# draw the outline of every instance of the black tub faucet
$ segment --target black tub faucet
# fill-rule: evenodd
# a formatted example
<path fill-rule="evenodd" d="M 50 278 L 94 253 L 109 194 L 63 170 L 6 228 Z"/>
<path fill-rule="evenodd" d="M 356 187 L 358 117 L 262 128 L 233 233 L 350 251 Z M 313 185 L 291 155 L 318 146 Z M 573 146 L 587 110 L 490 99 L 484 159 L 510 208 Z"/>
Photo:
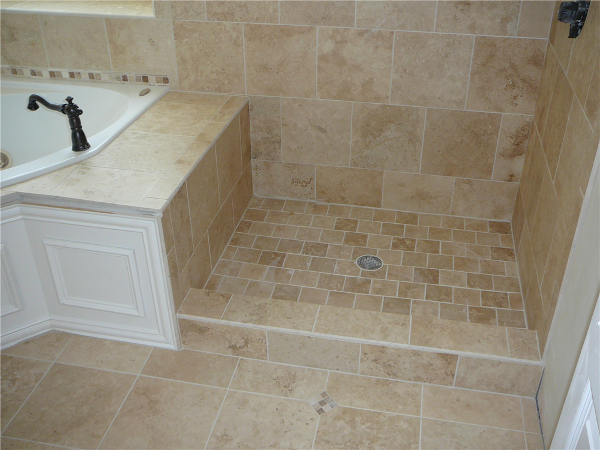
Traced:
<path fill-rule="evenodd" d="M 72 150 L 76 152 L 88 150 L 91 146 L 88 142 L 82 127 L 79 117 L 83 112 L 77 105 L 73 103 L 73 98 L 69 96 L 65 100 L 68 102 L 64 104 L 54 104 L 49 102 L 44 98 L 36 94 L 32 94 L 29 98 L 27 109 L 35 112 L 39 107 L 38 102 L 51 110 L 60 112 L 68 117 L 71 130 Z"/>

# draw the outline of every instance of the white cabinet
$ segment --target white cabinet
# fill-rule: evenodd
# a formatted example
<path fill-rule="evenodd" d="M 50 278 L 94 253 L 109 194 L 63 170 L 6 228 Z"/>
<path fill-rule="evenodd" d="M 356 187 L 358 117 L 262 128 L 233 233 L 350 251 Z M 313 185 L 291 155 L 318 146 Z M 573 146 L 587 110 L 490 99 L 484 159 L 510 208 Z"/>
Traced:
<path fill-rule="evenodd" d="M 179 348 L 179 336 L 168 276 L 168 271 L 161 241 L 160 219 L 156 217 L 131 216 L 25 205 L 19 205 L 2 210 L 2 344 L 4 347 L 48 329 L 56 329 L 93 336 L 168 348 Z"/>

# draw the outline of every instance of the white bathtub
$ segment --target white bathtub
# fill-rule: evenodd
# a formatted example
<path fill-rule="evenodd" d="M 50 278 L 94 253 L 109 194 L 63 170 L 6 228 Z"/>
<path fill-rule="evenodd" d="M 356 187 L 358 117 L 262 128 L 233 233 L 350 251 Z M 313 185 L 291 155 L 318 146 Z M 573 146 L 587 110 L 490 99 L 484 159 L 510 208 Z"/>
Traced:
<path fill-rule="evenodd" d="M 168 92 L 168 87 L 148 86 L 151 92 L 144 96 L 138 95 L 147 86 L 139 85 L 109 84 L 95 84 L 82 82 L 5 79 L 1 80 L 1 123 L 0 146 L 3 152 L 8 153 L 13 164 L 0 172 L 0 181 L 2 188 L 81 161 L 97 154 L 163 96 Z M 46 109 L 42 104 L 37 111 L 29 111 L 27 107 L 29 95 L 36 93 L 53 103 L 64 103 L 67 96 L 73 97 L 74 101 L 84 112 L 80 117 L 84 131 L 91 146 L 89 150 L 82 152 L 75 152 L 71 150 L 70 130 L 67 117 L 63 114 Z"/>

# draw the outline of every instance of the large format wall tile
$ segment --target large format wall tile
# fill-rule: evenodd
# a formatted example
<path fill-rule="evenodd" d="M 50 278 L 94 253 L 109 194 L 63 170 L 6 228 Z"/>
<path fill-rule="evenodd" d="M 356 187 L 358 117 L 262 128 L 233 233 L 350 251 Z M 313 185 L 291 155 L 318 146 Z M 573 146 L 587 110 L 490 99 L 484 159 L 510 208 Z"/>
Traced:
<path fill-rule="evenodd" d="M 355 22 L 355 1 L 339 0 L 321 0 L 317 1 L 309 0 L 280 1 L 280 24 L 308 25 L 330 26 L 347 27 L 353 27 Z"/>
<path fill-rule="evenodd" d="M 436 9 L 436 2 L 432 1 L 414 1 L 358 0 L 356 8 L 356 27 L 363 28 L 417 31 L 433 31 L 435 21 Z"/>
<path fill-rule="evenodd" d="M 381 203 L 383 184 L 383 171 L 348 168 L 342 168 L 326 166 L 316 166 L 317 185 L 316 188 L 316 200 L 329 203 L 338 203 L 374 207 L 381 207 Z"/>
<path fill-rule="evenodd" d="M 253 163 L 253 182 L 255 194 L 264 197 L 278 197 L 307 200 L 314 199 L 315 193 L 315 166 L 302 164 L 288 163 L 281 163 L 255 160 Z"/>
<path fill-rule="evenodd" d="M 446 34 L 436 34 L 396 32 L 394 50 L 394 64 L 391 97 L 391 103 L 447 108 L 462 109 L 466 100 L 474 38 L 473 36 Z"/>
<path fill-rule="evenodd" d="M 475 0 L 473 1 L 445 1 L 438 3 L 436 23 L 436 32 L 442 32 L 508 36 L 516 36 L 521 2 L 517 1 L 487 1 Z"/>
<path fill-rule="evenodd" d="M 206 2 L 203 0 L 180 0 L 176 1 L 170 2 L 171 16 L 173 20 L 206 20 Z M 155 4 L 155 14 L 156 12 L 156 2 Z"/>
<path fill-rule="evenodd" d="M 503 221 L 508 221 L 511 219 L 518 187 L 517 183 L 510 183 L 465 179 L 456 179 L 452 203 L 452 214 L 460 216 L 484 218 Z"/>
<path fill-rule="evenodd" d="M 456 176 L 470 178 L 491 179 L 498 136 L 500 127 L 501 115 L 475 112 L 428 109 L 421 172 L 436 175 Z"/>
<path fill-rule="evenodd" d="M 389 98 L 393 40 L 393 33 L 388 31 L 381 31 L 357 29 L 329 28 L 319 28 L 318 66 L 318 97 L 339 100 L 350 100 L 368 102 L 386 103 Z"/>
<path fill-rule="evenodd" d="M 212 21 L 237 22 L 274 23 L 278 23 L 278 6 L 277 2 L 268 0 L 264 1 L 257 0 L 253 1 L 220 1 L 210 0 L 206 2 L 207 20 Z"/>
<path fill-rule="evenodd" d="M 181 89 L 186 90 L 234 93 L 245 93 L 243 39 L 242 25 L 227 23 L 180 22 L 176 21 L 173 25 L 177 55 L 177 62 Z"/>
<path fill-rule="evenodd" d="M 252 96 L 250 99 L 250 126 L 252 149 L 252 158 L 255 159 L 277 161 L 281 161 L 281 99 L 277 97 L 264 97 Z"/>
<path fill-rule="evenodd" d="M 34 15 L 13 14 L 3 11 L 1 17 L 1 35 L 2 47 L 1 56 L 2 64 L 32 66 L 39 66 L 43 67 L 48 64 L 41 31 L 38 16 Z"/>
<path fill-rule="evenodd" d="M 504 114 L 502 118 L 500 133 L 492 177 L 493 180 L 511 182 L 516 182 L 520 181 L 528 141 L 530 135 L 531 121 L 531 117 L 518 115 L 512 115 Z"/>
<path fill-rule="evenodd" d="M 518 36 L 523 37 L 542 38 L 546 39 L 549 34 L 551 22 L 553 18 L 554 2 L 545 0 L 536 1 L 523 1 L 521 5 L 521 9 L 517 34 Z"/>
<path fill-rule="evenodd" d="M 439 214 L 449 214 L 452 197 L 452 192 L 454 184 L 454 178 L 428 175 L 411 174 L 398 172 L 386 171 L 383 192 L 382 207 L 392 209 Z"/>
<path fill-rule="evenodd" d="M 245 39 L 247 94 L 254 95 L 285 96 L 311 98 L 315 98 L 316 78 L 316 28 L 310 27 L 263 25 L 245 24 Z"/>
<path fill-rule="evenodd" d="M 425 112 L 424 108 L 417 108 L 371 104 L 356 104 L 353 109 L 352 124 L 352 152 L 351 165 L 357 167 L 384 170 L 396 170 L 406 172 L 418 172 L 420 163 Z"/>
<path fill-rule="evenodd" d="M 539 39 L 517 39 L 479 36 L 475 38 L 475 43 L 467 103 L 467 107 L 473 110 L 529 114 L 533 113 L 539 83 L 542 72 L 546 42 Z M 499 2 L 508 4 L 510 2 Z"/>
<path fill-rule="evenodd" d="M 285 162 L 291 162 L 348 166 L 350 158 L 350 142 L 352 107 L 351 103 L 316 100 L 282 99 L 282 121 L 281 125 L 282 141 L 282 157 Z"/>

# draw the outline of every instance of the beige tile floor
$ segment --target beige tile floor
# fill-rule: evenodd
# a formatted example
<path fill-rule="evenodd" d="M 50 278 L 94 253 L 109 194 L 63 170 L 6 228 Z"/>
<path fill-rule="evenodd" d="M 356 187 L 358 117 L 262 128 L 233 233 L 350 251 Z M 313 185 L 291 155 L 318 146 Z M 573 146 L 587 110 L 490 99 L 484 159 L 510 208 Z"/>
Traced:
<path fill-rule="evenodd" d="M 2 449 L 36 449 L 71 448 L 91 449 L 158 448 L 164 449 L 231 448 L 440 449 L 520 449 L 539 450 L 543 448 L 534 399 L 346 373 L 190 350 L 177 352 L 56 332 L 51 332 L 6 350 L 2 354 Z"/>
<path fill-rule="evenodd" d="M 515 258 L 511 227 L 509 223 L 449 216 L 411 213 L 399 211 L 270 199 L 253 198 L 242 220 L 207 284 L 206 289 L 228 293 L 395 313 L 416 315 L 502 326 L 527 328 Z M 382 258 L 384 267 L 376 271 L 361 270 L 355 263 L 356 258 L 365 254 L 376 255 Z"/>

